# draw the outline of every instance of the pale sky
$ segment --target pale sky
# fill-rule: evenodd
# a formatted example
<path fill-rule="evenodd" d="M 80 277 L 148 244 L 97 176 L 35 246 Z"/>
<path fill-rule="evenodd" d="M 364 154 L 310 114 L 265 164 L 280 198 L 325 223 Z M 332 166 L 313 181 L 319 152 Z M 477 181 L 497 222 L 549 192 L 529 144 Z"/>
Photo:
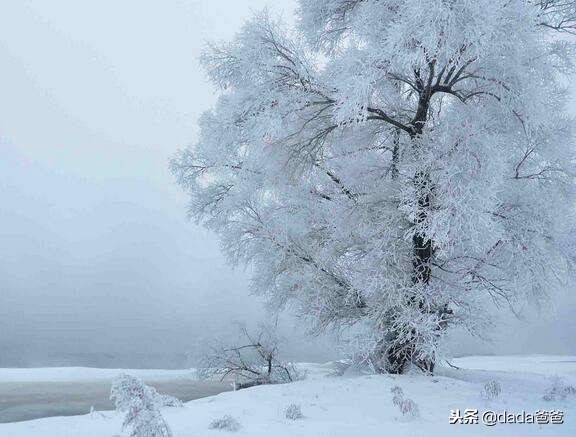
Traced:
<path fill-rule="evenodd" d="M 0 267 L 0 349 L 10 356 L 26 349 L 33 357 L 61 352 L 177 352 L 193 347 L 196 340 L 231 331 L 230 321 L 262 318 L 260 301 L 248 296 L 246 274 L 226 267 L 215 237 L 186 220 L 185 197 L 178 189 L 167 169 L 168 159 L 178 148 L 195 141 L 197 118 L 216 98 L 197 62 L 205 41 L 231 38 L 246 18 L 269 3 L 263 0 L 186 1 L 101 0 L 93 3 L 71 0 L 21 0 L 3 3 L 0 19 Z M 293 4 L 289 0 L 269 2 L 272 10 L 289 16 Z"/>
<path fill-rule="evenodd" d="M 232 332 L 231 321 L 264 318 L 259 300 L 248 296 L 247 274 L 226 267 L 215 237 L 185 219 L 185 196 L 177 188 L 167 168 L 168 159 L 178 148 L 195 141 L 197 117 L 215 101 L 215 91 L 207 82 L 196 60 L 205 41 L 231 38 L 246 18 L 265 6 L 289 19 L 294 6 L 292 0 L 101 0 L 92 2 L 72 0 L 5 0 L 0 17 L 0 269 L 0 366 L 20 355 L 34 360 L 68 353 L 177 353 L 193 349 L 201 339 Z M 576 348 L 570 338 L 576 327 L 547 320 L 543 329 L 568 338 L 556 341 L 554 349 Z M 294 337 L 292 346 L 313 357 L 325 355 L 314 341 L 302 343 Z M 522 336 L 516 343 L 530 342 Z"/>

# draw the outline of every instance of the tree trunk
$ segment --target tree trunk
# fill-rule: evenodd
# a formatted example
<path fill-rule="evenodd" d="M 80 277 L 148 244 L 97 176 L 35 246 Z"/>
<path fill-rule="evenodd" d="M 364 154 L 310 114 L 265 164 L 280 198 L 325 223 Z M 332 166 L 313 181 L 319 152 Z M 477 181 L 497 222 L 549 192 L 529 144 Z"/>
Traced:
<path fill-rule="evenodd" d="M 392 339 L 386 352 L 386 369 L 388 373 L 398 374 L 405 373 L 411 362 L 427 373 L 433 373 L 435 363 L 433 359 L 417 359 L 418 351 L 417 331 L 412 328 L 410 337 L 403 341 L 396 341 L 401 333 L 392 333 Z M 433 240 L 424 231 L 416 231 L 412 239 L 412 250 L 413 254 L 412 267 L 412 285 L 426 287 L 430 281 L 431 273 L 431 263 L 434 252 Z M 427 220 L 431 202 L 431 195 L 433 188 L 430 176 L 427 171 L 423 170 L 416 173 L 414 180 L 417 196 L 416 202 L 418 209 L 414 224 L 414 226 L 419 226 Z M 431 95 L 429 88 L 421 93 L 416 114 L 412 124 L 412 131 L 410 135 L 416 149 L 420 146 L 415 143 L 423 131 L 427 118 Z M 393 153 L 393 178 L 398 176 L 398 151 L 396 142 Z M 411 296 L 407 305 L 416 306 L 424 312 L 424 302 Z"/>

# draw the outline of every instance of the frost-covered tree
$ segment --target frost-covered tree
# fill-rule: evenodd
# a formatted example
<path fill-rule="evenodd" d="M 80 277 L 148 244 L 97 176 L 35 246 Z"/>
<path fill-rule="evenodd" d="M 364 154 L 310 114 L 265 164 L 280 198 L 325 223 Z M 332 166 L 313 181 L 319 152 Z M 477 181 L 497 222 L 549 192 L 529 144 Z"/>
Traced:
<path fill-rule="evenodd" d="M 199 142 L 174 158 L 171 169 L 190 196 L 190 215 L 219 234 L 229 259 L 252 266 L 254 289 L 280 307 L 290 303 L 313 322 L 316 330 L 358 326 L 370 333 L 372 363 L 380 371 L 403 372 L 410 362 L 432 372 L 439 339 L 450 325 L 481 333 L 495 303 L 516 309 L 526 301 L 541 300 L 567 279 L 570 269 L 568 236 L 573 226 L 574 197 L 572 123 L 564 114 L 567 95 L 563 82 L 576 56 L 566 34 L 575 30 L 575 1 L 499 0 L 300 0 L 297 28 L 291 28 L 263 12 L 247 23 L 232 42 L 213 46 L 201 58 L 213 83 L 221 90 L 216 106 L 202 116 Z"/>

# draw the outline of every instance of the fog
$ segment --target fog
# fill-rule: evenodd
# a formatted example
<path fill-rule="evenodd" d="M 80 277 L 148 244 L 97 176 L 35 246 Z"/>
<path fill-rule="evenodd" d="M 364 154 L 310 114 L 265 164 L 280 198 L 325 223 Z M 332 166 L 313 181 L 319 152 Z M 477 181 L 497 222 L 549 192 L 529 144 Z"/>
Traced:
<path fill-rule="evenodd" d="M 69 0 L 4 1 L 0 22 L 0 366 L 83 365 L 143 367 L 178 367 L 186 364 L 185 352 L 194 352 L 204 340 L 234 334 L 233 321 L 257 321 L 267 318 L 261 300 L 250 295 L 247 272 L 227 266 L 214 236 L 186 219 L 186 201 L 167 169 L 168 158 L 179 148 L 195 140 L 197 118 L 216 98 L 197 61 L 205 40 L 230 38 L 252 11 L 266 6 L 288 18 L 295 5 L 289 0 L 112 1 L 84 2 Z M 497 334 L 493 344 L 481 343 L 457 334 L 452 341 L 456 352 L 576 352 L 574 312 L 576 305 L 569 289 L 553 316 L 535 315 L 526 322 L 515 322 Z M 322 360 L 336 355 L 333 343 L 327 339 L 304 339 L 302 326 L 289 314 L 282 319 L 288 355 L 301 360 Z"/>

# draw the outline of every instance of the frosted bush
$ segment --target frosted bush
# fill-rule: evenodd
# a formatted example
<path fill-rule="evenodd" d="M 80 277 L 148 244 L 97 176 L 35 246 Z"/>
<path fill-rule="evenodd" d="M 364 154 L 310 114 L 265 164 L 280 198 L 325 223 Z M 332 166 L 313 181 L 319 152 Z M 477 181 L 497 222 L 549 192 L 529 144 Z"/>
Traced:
<path fill-rule="evenodd" d="M 213 420 L 210 424 L 208 428 L 213 429 L 224 430 L 230 432 L 234 432 L 238 431 L 241 427 L 240 423 L 233 417 L 229 415 L 226 415 L 221 418 Z"/>
<path fill-rule="evenodd" d="M 352 368 L 352 364 L 353 364 L 351 360 L 338 360 L 340 361 L 335 361 L 331 363 L 331 370 L 328 376 L 333 377 L 339 377 L 343 376 Z"/>
<path fill-rule="evenodd" d="M 304 417 L 302 413 L 300 405 L 296 404 L 291 404 L 286 408 L 285 413 L 286 420 L 287 419 L 292 420 L 298 420 L 303 418 Z"/>
<path fill-rule="evenodd" d="M 199 372 L 200 378 L 207 379 L 217 377 L 222 380 L 233 377 L 235 381 L 234 386 L 235 390 L 247 388 L 259 385 L 286 383 L 305 378 L 305 373 L 298 370 L 293 364 L 282 361 L 279 357 L 279 346 L 280 342 L 275 325 L 267 324 L 261 324 L 255 334 L 249 332 L 245 326 L 240 326 L 240 343 L 234 346 L 228 346 L 218 345 L 212 348 L 211 352 L 203 358 Z"/>
<path fill-rule="evenodd" d="M 549 386 L 546 390 L 542 398 L 546 401 L 552 401 L 565 400 L 567 397 L 576 395 L 576 387 L 568 384 L 565 381 L 558 377 L 553 377 Z"/>
<path fill-rule="evenodd" d="M 409 399 L 403 399 L 400 404 L 400 408 L 399 408 L 403 416 L 415 417 L 419 416 L 419 410 L 417 405 L 413 400 Z"/>
<path fill-rule="evenodd" d="M 157 392 L 157 401 L 160 407 L 177 407 L 179 408 L 184 406 L 181 400 L 173 396 L 164 394 L 158 394 Z"/>
<path fill-rule="evenodd" d="M 502 392 L 502 388 L 499 382 L 494 380 L 489 380 L 491 381 L 486 382 L 482 390 L 482 397 L 487 400 L 494 400 L 499 398 Z"/>
<path fill-rule="evenodd" d="M 395 386 L 391 388 L 391 392 L 393 395 L 392 401 L 395 406 L 399 409 L 401 410 L 402 406 L 402 403 L 404 399 L 404 394 L 402 389 L 398 386 Z"/>
<path fill-rule="evenodd" d="M 130 437 L 172 437 L 172 433 L 168 425 L 162 416 L 160 411 L 160 407 L 167 406 L 181 406 L 182 404 L 179 400 L 171 396 L 158 394 L 154 388 L 146 385 L 138 378 L 128 375 L 120 375 L 114 380 L 111 390 L 111 399 L 114 400 L 116 411 L 125 412 L 126 416 L 123 423 L 123 429 L 131 428 Z"/>
<path fill-rule="evenodd" d="M 403 416 L 414 417 L 419 416 L 419 410 L 417 404 L 413 400 L 405 398 L 402 388 L 396 385 L 390 390 L 393 395 L 392 402 L 396 406 Z"/>

